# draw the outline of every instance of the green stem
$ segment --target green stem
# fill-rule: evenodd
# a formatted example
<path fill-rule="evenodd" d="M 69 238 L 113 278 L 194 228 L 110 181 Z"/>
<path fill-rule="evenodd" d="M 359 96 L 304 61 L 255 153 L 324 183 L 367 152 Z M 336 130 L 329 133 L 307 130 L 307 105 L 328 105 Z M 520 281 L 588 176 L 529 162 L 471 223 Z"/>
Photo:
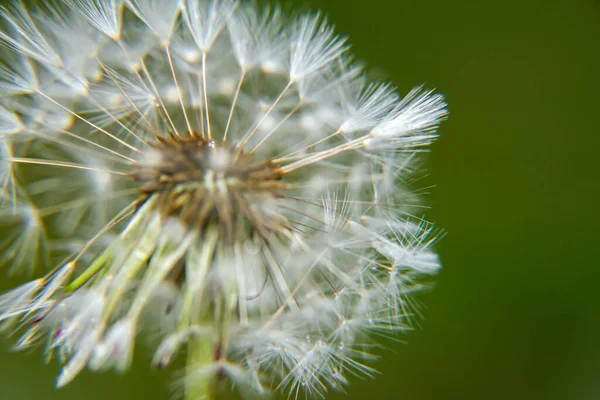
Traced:
<path fill-rule="evenodd" d="M 214 362 L 215 354 L 215 345 L 211 335 L 191 335 L 188 344 L 185 385 L 185 400 L 212 400 L 216 399 L 216 376 L 212 373 L 204 373 L 203 367 L 208 366 Z"/>
<path fill-rule="evenodd" d="M 215 334 L 193 334 L 189 336 L 188 342 L 185 387 L 185 400 L 215 400 L 219 378 L 213 366 L 217 363 L 224 361 L 229 347 L 229 337 L 233 315 L 238 303 L 238 292 L 235 279 L 226 279 L 216 288 L 212 288 L 208 297 L 206 292 L 208 288 L 208 274 L 213 265 L 215 259 L 224 259 L 223 250 L 219 245 L 219 236 L 218 227 L 210 226 L 205 229 L 200 245 L 191 248 L 186 259 L 186 271 L 190 280 L 190 286 L 187 288 L 183 306 L 182 330 L 195 326 L 207 326 L 213 328 Z M 204 307 L 199 307 L 200 312 L 195 311 L 194 303 L 205 301 Z"/>
<path fill-rule="evenodd" d="M 213 326 L 214 312 L 209 309 L 205 293 L 207 276 L 212 265 L 213 259 L 219 236 L 217 228 L 210 225 L 204 232 L 197 246 L 192 246 L 186 257 L 186 270 L 189 281 L 184 298 L 181 326 L 184 330 L 194 326 L 206 325 Z M 216 343 L 214 334 L 191 334 L 188 340 L 188 345 L 185 383 L 185 400 L 212 400 L 216 399 L 217 380 L 215 374 L 211 372 L 209 367 L 215 362 Z M 206 310 L 198 311 L 198 302 L 207 302 Z"/>
<path fill-rule="evenodd" d="M 100 255 L 92 264 L 92 265 L 73 281 L 65 288 L 65 294 L 71 293 L 78 289 L 82 286 L 90 279 L 98 273 L 108 262 L 111 256 L 112 249 L 110 247 Z"/>

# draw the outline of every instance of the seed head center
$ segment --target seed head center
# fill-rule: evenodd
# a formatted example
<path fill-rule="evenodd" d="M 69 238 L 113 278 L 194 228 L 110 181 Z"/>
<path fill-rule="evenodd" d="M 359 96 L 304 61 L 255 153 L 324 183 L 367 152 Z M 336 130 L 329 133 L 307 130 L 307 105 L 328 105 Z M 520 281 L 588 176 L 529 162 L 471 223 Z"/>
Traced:
<path fill-rule="evenodd" d="M 235 227 L 251 227 L 259 231 L 279 230 L 287 225 L 283 217 L 275 215 L 267 208 L 284 194 L 285 185 L 282 181 L 283 174 L 277 165 L 269 161 L 253 162 L 253 154 L 242 152 L 235 148 L 217 147 L 214 142 L 195 137 L 166 139 L 159 136 L 156 142 L 150 144 L 142 159 L 134 165 L 134 171 L 131 175 L 135 181 L 142 183 L 140 205 L 153 197 L 157 197 L 157 206 L 161 214 L 166 218 L 175 218 L 190 228 L 201 229 L 208 224 L 218 224 L 225 232 L 232 233 Z"/>

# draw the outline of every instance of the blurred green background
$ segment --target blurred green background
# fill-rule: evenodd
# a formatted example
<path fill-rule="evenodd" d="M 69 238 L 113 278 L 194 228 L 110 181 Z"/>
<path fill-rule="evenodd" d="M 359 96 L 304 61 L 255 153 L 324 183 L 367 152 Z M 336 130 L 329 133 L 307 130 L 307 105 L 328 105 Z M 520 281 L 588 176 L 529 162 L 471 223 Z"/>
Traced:
<path fill-rule="evenodd" d="M 339 32 L 350 35 L 355 54 L 406 92 L 414 85 L 424 83 L 446 94 L 452 117 L 441 126 L 441 138 L 428 158 L 429 177 L 423 185 L 436 184 L 426 202 L 432 207 L 427 216 L 448 232 L 438 248 L 445 266 L 433 291 L 422 296 L 424 317 L 420 329 L 402 338 L 406 343 L 385 343 L 390 349 L 376 366 L 384 374 L 375 380 L 354 380 L 346 395 L 350 399 L 600 399 L 600 270 L 597 255 L 600 244 L 599 182 L 600 2 L 592 0 L 555 1 L 507 0 L 501 2 L 429 0 L 315 0 L 295 2 L 298 6 L 324 10 L 336 24 Z M 41 354 L 12 354 L 1 351 L 0 356 L 0 399 L 80 400 L 170 399 L 170 373 L 148 372 L 147 359 L 139 359 L 133 371 L 125 376 L 84 374 L 65 389 L 55 392 L 53 385 L 59 365 L 43 366 Z M 1 276 L 0 287 L 14 285 Z"/>

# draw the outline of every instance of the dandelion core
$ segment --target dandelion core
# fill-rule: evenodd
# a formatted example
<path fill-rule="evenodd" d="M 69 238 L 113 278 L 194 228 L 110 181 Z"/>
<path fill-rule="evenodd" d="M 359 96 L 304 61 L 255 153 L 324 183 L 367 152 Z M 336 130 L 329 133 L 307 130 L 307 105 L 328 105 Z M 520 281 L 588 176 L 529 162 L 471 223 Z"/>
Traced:
<path fill-rule="evenodd" d="M 188 228 L 200 231 L 207 225 L 214 224 L 218 226 L 221 239 L 230 242 L 244 234 L 244 230 L 263 235 L 291 229 L 286 219 L 260 207 L 261 201 L 282 197 L 285 186 L 281 181 L 283 174 L 276 164 L 269 162 L 253 162 L 253 155 L 235 147 L 226 148 L 217 146 L 215 142 L 193 135 L 186 138 L 175 136 L 169 139 L 158 137 L 156 142 L 150 145 L 150 156 L 134 165 L 135 170 L 131 175 L 134 180 L 143 184 L 141 190 L 142 196 L 138 201 L 139 207 L 155 195 L 157 199 L 158 212 L 165 218 L 175 218 Z"/>

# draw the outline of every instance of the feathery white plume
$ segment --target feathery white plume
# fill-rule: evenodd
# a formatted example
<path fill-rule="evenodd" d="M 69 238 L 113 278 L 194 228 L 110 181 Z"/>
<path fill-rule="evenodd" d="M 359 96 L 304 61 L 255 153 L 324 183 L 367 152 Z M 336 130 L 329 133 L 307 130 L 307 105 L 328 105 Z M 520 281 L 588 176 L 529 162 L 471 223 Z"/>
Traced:
<path fill-rule="evenodd" d="M 187 399 L 213 397 L 221 381 L 227 381 L 245 395 L 260 398 L 277 389 L 291 396 L 323 397 L 329 390 L 343 390 L 353 375 L 374 377 L 374 338 L 408 331 L 418 309 L 412 298 L 441 267 L 433 248 L 437 237 L 434 227 L 415 216 L 418 199 L 408 186 L 418 169 L 418 152 L 436 138 L 436 128 L 448 113 L 442 96 L 418 87 L 402 98 L 390 83 L 372 82 L 349 53 L 349 46 L 320 13 L 289 16 L 279 7 L 232 0 L 64 0 L 64 4 L 27 8 L 17 1 L 1 10 L 0 42 L 5 48 L 0 67 L 0 264 L 13 273 L 55 267 L 45 275 L 0 296 L 0 322 L 5 331 L 21 332 L 15 348 L 23 349 L 46 342 L 49 357 L 56 353 L 66 363 L 56 383 L 59 388 L 69 383 L 84 369 L 127 371 L 141 342 L 154 345 L 153 367 L 165 368 L 181 355 L 188 358 L 182 382 Z"/>

